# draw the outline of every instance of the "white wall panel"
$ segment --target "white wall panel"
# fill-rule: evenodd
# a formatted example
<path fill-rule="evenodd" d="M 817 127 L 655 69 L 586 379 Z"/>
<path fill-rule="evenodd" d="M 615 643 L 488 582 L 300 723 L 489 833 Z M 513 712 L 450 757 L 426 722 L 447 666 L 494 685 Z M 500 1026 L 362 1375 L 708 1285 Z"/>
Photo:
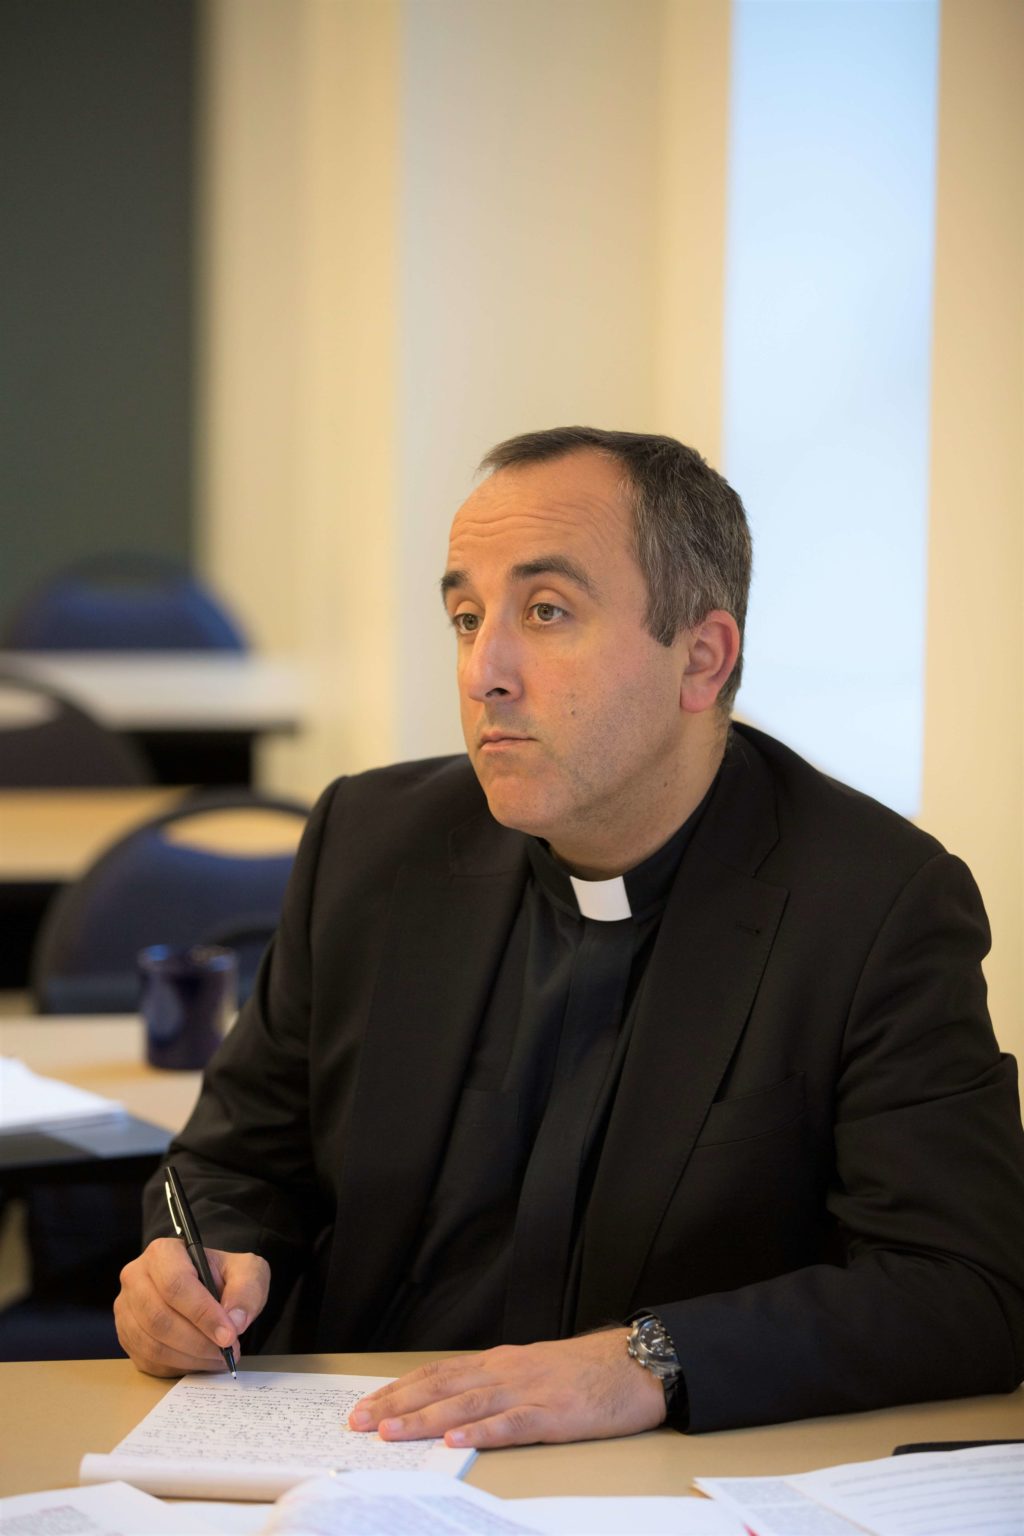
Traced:
<path fill-rule="evenodd" d="M 734 7 L 725 338 L 724 468 L 748 506 L 755 537 L 755 581 L 740 713 L 781 736 L 832 773 L 912 815 L 919 807 L 921 773 L 938 33 L 938 3 L 839 3 L 833 0 L 738 0 Z"/>

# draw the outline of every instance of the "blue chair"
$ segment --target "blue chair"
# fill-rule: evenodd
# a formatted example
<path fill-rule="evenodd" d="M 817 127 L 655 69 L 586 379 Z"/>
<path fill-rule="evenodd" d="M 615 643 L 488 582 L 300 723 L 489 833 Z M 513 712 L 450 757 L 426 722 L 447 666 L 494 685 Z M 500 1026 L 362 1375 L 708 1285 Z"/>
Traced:
<path fill-rule="evenodd" d="M 0 675 L 0 786 L 7 788 L 58 788 L 142 785 L 153 781 L 141 753 L 129 741 L 113 733 L 57 691 L 41 683 L 4 673 Z"/>
<path fill-rule="evenodd" d="M 78 563 L 44 581 L 21 605 L 7 626 L 4 640 L 8 649 L 35 650 L 155 651 L 212 650 L 244 651 L 249 648 L 242 631 L 220 603 L 185 567 L 162 557 L 129 553 L 98 556 Z"/>
<path fill-rule="evenodd" d="M 296 801 L 241 792 L 196 795 L 132 831 L 108 848 L 78 881 L 64 889 L 46 913 L 32 960 L 32 989 L 39 1012 L 96 1014 L 136 1011 L 139 997 L 137 951 L 153 943 L 185 948 L 197 944 L 222 944 L 238 949 L 240 1002 L 250 994 L 262 954 L 277 924 L 296 844 L 309 808 Z M 209 830 L 219 819 L 220 839 L 236 818 L 258 812 L 264 818 L 269 846 L 241 853 L 209 845 Z"/>

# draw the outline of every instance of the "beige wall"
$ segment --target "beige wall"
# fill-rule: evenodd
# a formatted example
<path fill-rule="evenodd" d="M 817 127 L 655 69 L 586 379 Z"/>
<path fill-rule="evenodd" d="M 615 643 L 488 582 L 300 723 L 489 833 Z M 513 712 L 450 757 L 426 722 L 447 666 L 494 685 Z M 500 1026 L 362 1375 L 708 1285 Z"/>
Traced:
<path fill-rule="evenodd" d="M 206 567 L 242 612 L 260 643 L 300 655 L 313 676 L 312 729 L 302 743 L 272 747 L 262 766 L 274 785 L 312 793 L 336 772 L 461 747 L 451 675 L 451 642 L 436 591 L 449 522 L 487 445 L 527 426 L 573 421 L 642 427 L 653 422 L 718 450 L 728 8 L 713 0 L 528 0 L 509 6 L 461 0 L 209 0 L 201 350 L 205 421 L 199 490 Z M 689 215 L 706 200 L 700 228 Z"/>
<path fill-rule="evenodd" d="M 984 895 L 992 923 L 993 951 L 986 968 L 993 1016 L 1002 1044 L 1024 1059 L 1024 747 L 1021 742 L 1024 707 L 1024 122 L 1024 8 L 1015 0 L 945 0 L 942 11 L 934 322 L 930 548 L 923 804 L 919 821 L 969 862 Z"/>
<path fill-rule="evenodd" d="M 731 7 L 722 0 L 668 0 L 664 10 L 659 109 L 658 278 L 656 293 L 655 406 L 649 429 L 667 433 L 697 447 L 712 464 L 721 468 L 724 304 L 726 253 L 726 213 Z"/>
<path fill-rule="evenodd" d="M 673 431 L 719 459 L 730 8 L 720 0 L 257 0 L 209 0 L 210 62 L 207 90 L 204 372 L 207 407 L 201 487 L 208 566 L 264 644 L 299 655 L 310 669 L 312 730 L 302 742 L 273 748 L 264 769 L 276 786 L 313 794 L 333 773 L 459 746 L 448 639 L 436 593 L 447 525 L 485 446 L 522 428 L 572 419 Z M 999 1036 L 1023 1055 L 1022 886 L 1022 374 L 1024 10 L 1016 0 L 945 0 L 942 26 L 925 766 L 922 821 L 974 867 L 991 913 L 996 946 L 988 971 Z"/>
<path fill-rule="evenodd" d="M 308 678 L 310 729 L 300 741 L 275 744 L 265 750 L 262 778 L 281 790 L 313 796 L 336 773 L 394 759 L 399 702 L 394 617 L 396 433 L 398 6 L 390 0 L 211 0 L 206 9 L 206 130 L 203 166 L 201 384 L 203 430 L 198 492 L 205 567 L 242 613 L 258 644 L 295 656 Z"/>
<path fill-rule="evenodd" d="M 397 590 L 402 676 L 401 752 L 408 756 L 461 749 L 453 683 L 454 650 L 437 590 L 452 512 L 466 494 L 476 462 L 488 446 L 516 432 L 561 422 L 638 425 L 651 418 L 654 338 L 660 4 L 633 0 L 587 0 L 586 6 L 532 0 L 496 5 L 470 0 L 413 1 L 404 7 L 401 194 L 399 575 Z"/>

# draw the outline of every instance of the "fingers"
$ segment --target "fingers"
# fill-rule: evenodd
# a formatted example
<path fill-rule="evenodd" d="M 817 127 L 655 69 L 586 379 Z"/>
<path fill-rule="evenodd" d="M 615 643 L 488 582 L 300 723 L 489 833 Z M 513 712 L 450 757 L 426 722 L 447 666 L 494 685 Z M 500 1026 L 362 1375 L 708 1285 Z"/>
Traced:
<path fill-rule="evenodd" d="M 382 1418 L 378 1425 L 378 1434 L 386 1440 L 422 1439 L 446 1436 L 452 1444 L 477 1443 L 466 1438 L 468 1431 L 502 1411 L 511 1410 L 515 1401 L 515 1392 L 498 1385 L 487 1388 L 472 1388 L 421 1408 Z"/>
<path fill-rule="evenodd" d="M 230 1332 L 230 1323 L 215 1316 L 220 1309 L 201 1283 L 183 1246 L 169 1238 L 161 1238 L 121 1271 L 121 1292 L 114 1304 L 114 1316 L 121 1347 L 140 1369 L 156 1376 L 180 1375 L 188 1370 L 216 1370 L 225 1363 L 215 1342 L 194 1320 L 195 1316 L 212 1317 Z M 196 1289 L 203 1293 L 206 1303 L 192 1293 Z M 187 1315 L 186 1306 L 192 1309 L 193 1316 Z"/>
<path fill-rule="evenodd" d="M 269 1285 L 269 1266 L 255 1255 L 232 1255 L 213 1250 L 209 1254 L 216 1279 L 231 1283 L 235 1290 L 227 1296 L 232 1310 L 245 1316 L 242 1325 L 203 1286 L 182 1243 L 172 1239 L 157 1239 L 121 1273 L 121 1290 L 113 1309 L 120 1343 L 139 1368 L 155 1375 L 175 1375 L 190 1371 L 225 1369 L 221 1348 L 237 1348 L 239 1330 L 263 1309 Z"/>
<path fill-rule="evenodd" d="M 444 1361 L 432 1361 L 370 1394 L 358 1403 L 350 1416 L 349 1426 L 356 1429 L 376 1429 L 383 1421 L 410 1414 L 431 1404 L 446 1400 L 487 1383 L 486 1355 L 475 1355 Z"/>
<path fill-rule="evenodd" d="M 626 1349 L 627 1329 L 618 1328 L 579 1338 L 514 1347 L 506 1345 L 477 1355 L 432 1363 L 375 1392 L 356 1405 L 348 1422 L 353 1429 L 377 1429 L 383 1439 L 398 1440 L 443 1436 L 450 1446 L 484 1448 L 493 1446 L 566 1441 L 629 1434 L 656 1427 L 666 1416 L 664 1392 L 659 1381 L 629 1358 Z"/>
<path fill-rule="evenodd" d="M 239 1254 L 216 1252 L 222 1288 L 220 1303 L 236 1332 L 239 1336 L 263 1310 L 269 1293 L 270 1267 L 266 1260 L 254 1254 Z"/>

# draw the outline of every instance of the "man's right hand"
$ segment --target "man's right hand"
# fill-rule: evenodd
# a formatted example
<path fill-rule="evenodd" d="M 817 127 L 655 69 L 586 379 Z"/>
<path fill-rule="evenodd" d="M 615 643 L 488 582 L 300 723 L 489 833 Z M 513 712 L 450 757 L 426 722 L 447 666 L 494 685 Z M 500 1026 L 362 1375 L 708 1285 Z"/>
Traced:
<path fill-rule="evenodd" d="M 184 1245 L 175 1238 L 157 1238 L 139 1256 L 121 1271 L 121 1289 L 113 1308 L 120 1345 L 140 1370 L 156 1376 L 178 1376 L 189 1372 L 225 1369 L 221 1349 L 231 1347 L 239 1354 L 239 1337 L 266 1306 L 271 1274 L 267 1261 L 253 1253 L 237 1254 L 208 1248 L 206 1252 L 214 1279 L 221 1292 L 220 1303 L 212 1297 L 198 1277 Z"/>

